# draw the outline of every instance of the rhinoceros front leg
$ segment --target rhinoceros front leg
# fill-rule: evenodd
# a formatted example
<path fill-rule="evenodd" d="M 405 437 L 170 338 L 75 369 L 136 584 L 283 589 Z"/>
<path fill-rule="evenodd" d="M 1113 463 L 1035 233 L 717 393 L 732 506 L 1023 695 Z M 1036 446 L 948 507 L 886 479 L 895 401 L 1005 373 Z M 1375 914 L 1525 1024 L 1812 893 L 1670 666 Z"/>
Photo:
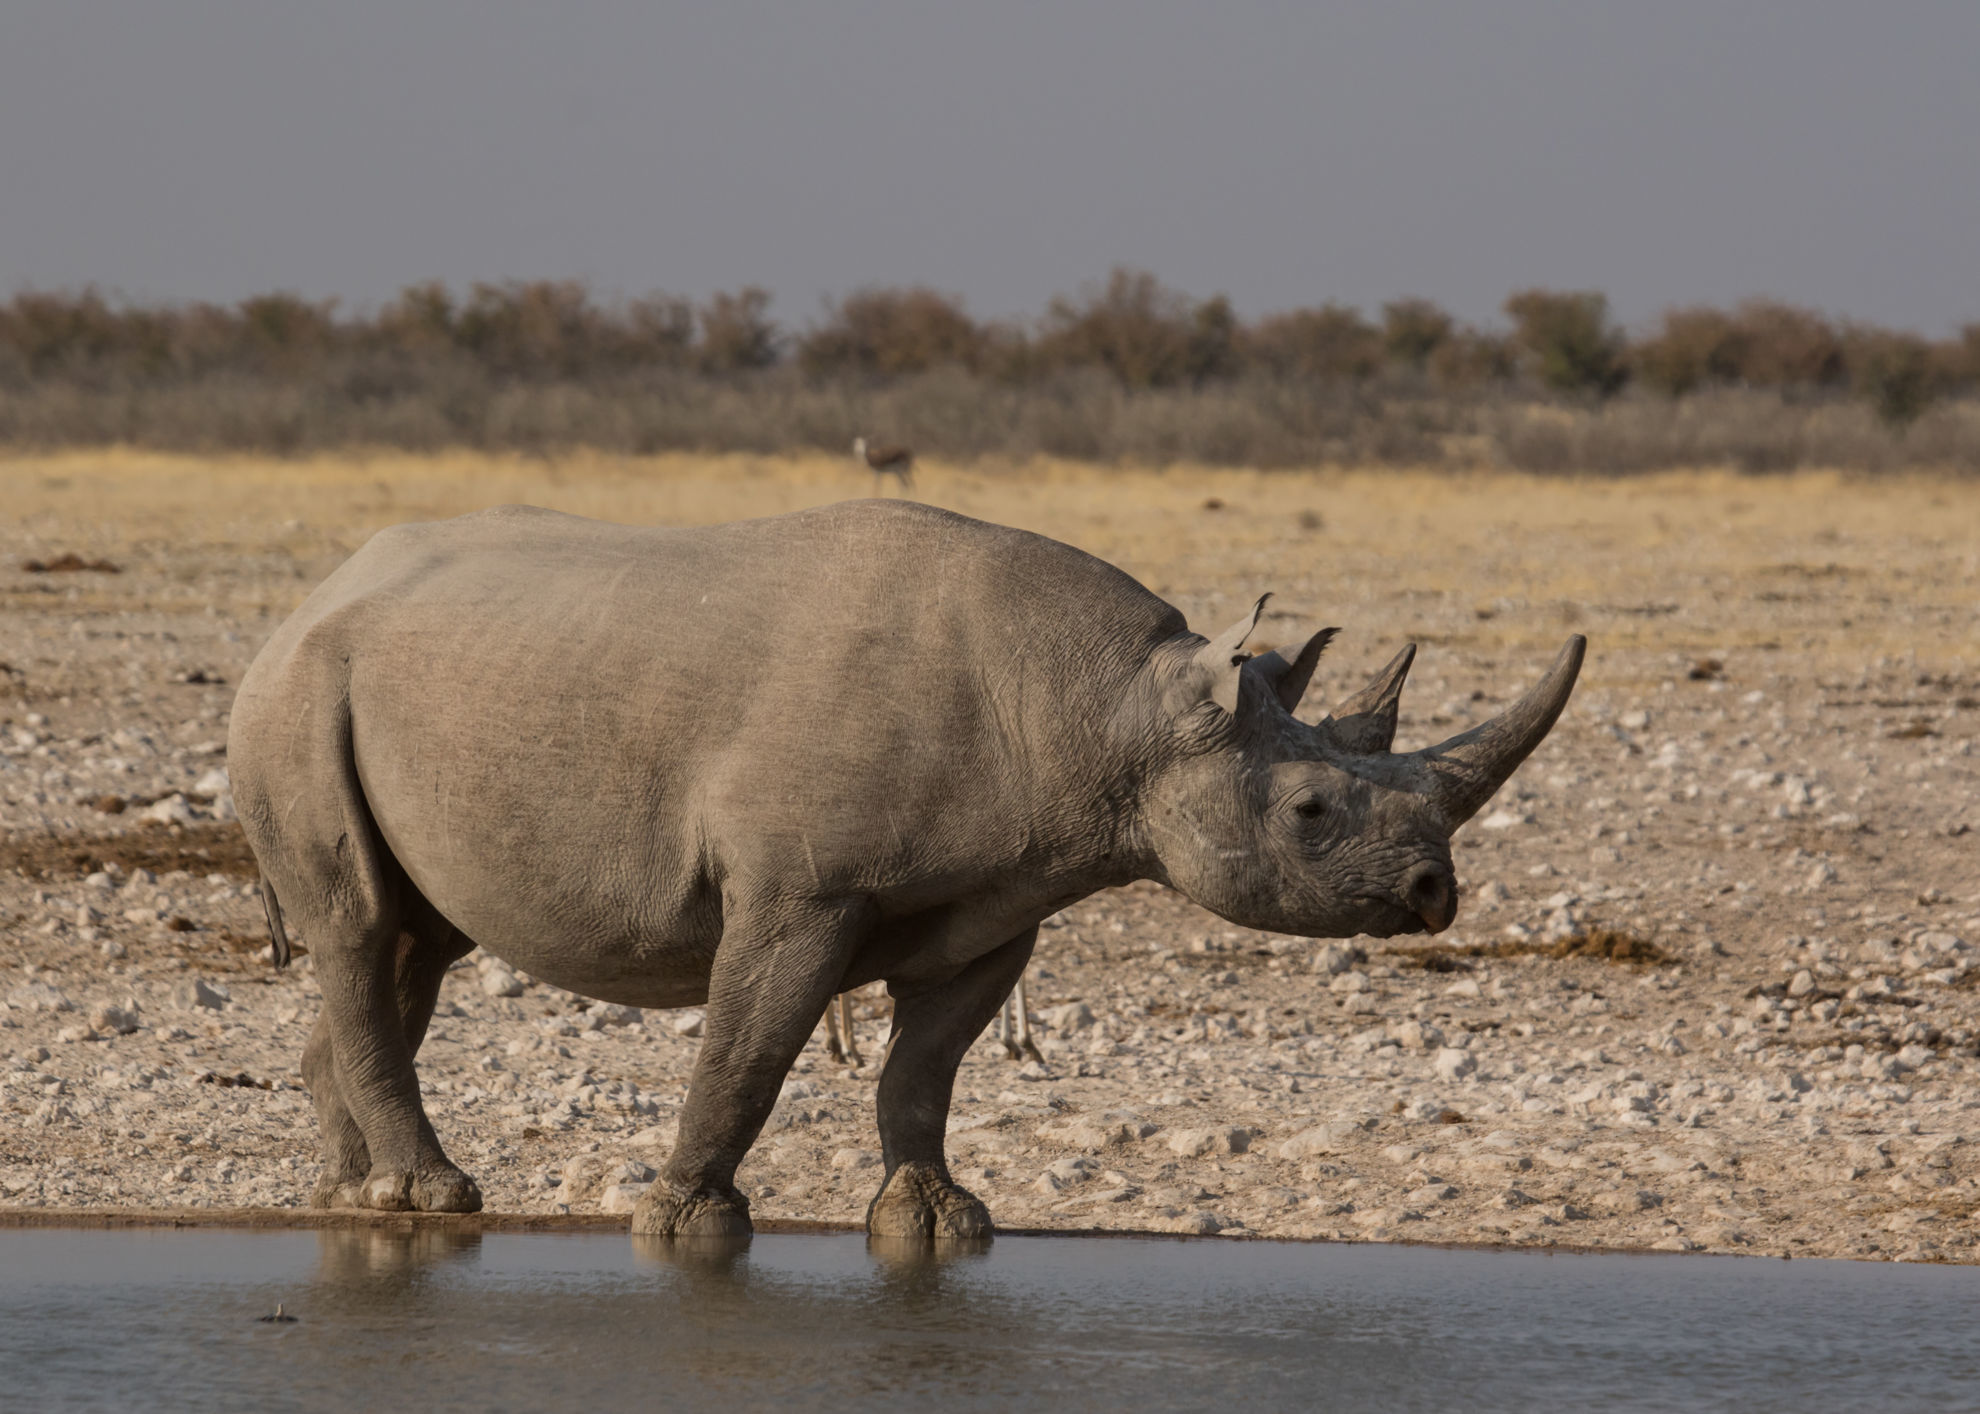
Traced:
<path fill-rule="evenodd" d="M 752 1232 L 747 1199 L 733 1186 L 734 1173 L 769 1115 L 786 1076 L 842 982 L 849 958 L 872 924 L 870 903 L 845 901 L 829 905 L 784 903 L 730 910 L 710 979 L 702 1042 L 683 1107 L 675 1148 L 661 1175 L 637 1203 L 630 1222 L 633 1233 L 673 1237 L 740 1237 Z"/>
<path fill-rule="evenodd" d="M 904 990 L 896 996 L 894 1027 L 878 1088 L 877 1111 L 886 1177 L 868 1212 L 867 1231 L 876 1236 L 929 1240 L 989 1238 L 994 1230 L 985 1205 L 952 1181 L 946 1162 L 945 1135 L 956 1072 L 968 1049 L 996 1016 L 1027 965 L 1037 934 L 1032 928 L 981 958 L 948 982 L 925 989 Z"/>

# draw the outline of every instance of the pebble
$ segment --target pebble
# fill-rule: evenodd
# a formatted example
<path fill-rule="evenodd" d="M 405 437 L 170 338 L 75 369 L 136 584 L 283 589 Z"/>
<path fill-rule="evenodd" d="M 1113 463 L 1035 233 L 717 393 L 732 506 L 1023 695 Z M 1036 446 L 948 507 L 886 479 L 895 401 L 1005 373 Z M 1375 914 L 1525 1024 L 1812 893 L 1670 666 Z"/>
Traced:
<path fill-rule="evenodd" d="M 1406 1049 L 1415 1050 L 1440 1047 L 1444 1039 L 1444 1033 L 1434 1025 L 1425 1025 L 1413 1018 L 1392 1024 L 1388 1029 L 1388 1036 Z"/>
<path fill-rule="evenodd" d="M 191 825 L 197 820 L 183 795 L 175 793 L 151 804 L 136 817 L 141 823 L 159 825 Z"/>
<path fill-rule="evenodd" d="M 652 1187 L 651 1182 L 624 1182 L 607 1185 L 599 1194 L 599 1211 L 608 1214 L 631 1214 L 639 1199 Z"/>
<path fill-rule="evenodd" d="M 1374 1126 L 1374 1121 L 1333 1121 L 1305 1130 L 1282 1142 L 1278 1147 L 1278 1156 L 1290 1160 L 1298 1160 L 1320 1155 L 1340 1153 L 1349 1149 Z"/>
<path fill-rule="evenodd" d="M 1352 968 L 1356 959 L 1356 951 L 1351 945 L 1340 942 L 1327 942 L 1314 951 L 1310 967 L 1311 972 L 1325 976 L 1337 976 Z"/>
<path fill-rule="evenodd" d="M 1437 1052 L 1434 1063 L 1436 1075 L 1443 1080 L 1457 1080 L 1474 1074 L 1477 1069 L 1476 1058 L 1467 1050 L 1446 1047 Z"/>
<path fill-rule="evenodd" d="M 480 980 L 481 989 L 489 996 L 504 998 L 512 998 L 524 995 L 526 986 L 517 975 L 505 967 L 491 966 L 482 970 Z"/>
<path fill-rule="evenodd" d="M 232 999 L 227 988 L 196 978 L 180 983 L 174 990 L 174 999 L 181 1007 L 218 1010 L 224 1009 Z"/>
<path fill-rule="evenodd" d="M 10 990 L 7 995 L 7 1005 L 11 1008 L 35 1012 L 65 1012 L 75 1010 L 74 1005 L 60 989 L 44 982 L 32 981 Z"/>
<path fill-rule="evenodd" d="M 1091 1009 L 1083 1002 L 1073 1002 L 1048 1009 L 1042 1013 L 1043 1020 L 1054 1030 L 1064 1034 L 1070 1034 L 1093 1026 L 1095 1019 Z"/>
<path fill-rule="evenodd" d="M 1211 1154 L 1240 1154 L 1248 1151 L 1252 1137 L 1250 1130 L 1240 1127 L 1225 1127 L 1214 1129 L 1184 1129 L 1171 1132 L 1166 1141 L 1167 1150 L 1181 1157 L 1190 1158 Z"/>
<path fill-rule="evenodd" d="M 107 1004 L 96 1009 L 91 1015 L 90 1024 L 97 1031 L 127 1036 L 137 1031 L 141 1025 L 136 1005 L 122 1006 Z"/>

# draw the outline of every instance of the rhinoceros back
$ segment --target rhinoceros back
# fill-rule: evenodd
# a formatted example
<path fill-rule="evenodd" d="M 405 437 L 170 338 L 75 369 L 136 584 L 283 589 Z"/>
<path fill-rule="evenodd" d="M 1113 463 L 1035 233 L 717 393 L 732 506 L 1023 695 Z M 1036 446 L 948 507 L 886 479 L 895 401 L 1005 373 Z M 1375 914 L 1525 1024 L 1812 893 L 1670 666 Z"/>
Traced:
<path fill-rule="evenodd" d="M 334 573 L 276 635 L 243 685 L 241 714 L 277 716 L 308 674 L 343 676 L 355 771 L 385 843 L 433 904 L 476 937 L 516 926 L 516 893 L 530 899 L 530 927 L 712 935 L 712 896 L 737 869 L 788 867 L 800 857 L 820 888 L 872 889 L 955 870 L 970 856 L 1021 850 L 1027 813 L 1091 752 L 1082 739 L 1154 644 L 1183 630 L 1176 611 L 1120 571 L 1067 545 L 907 502 L 857 502 L 711 528 L 633 528 L 524 507 L 383 531 Z"/>

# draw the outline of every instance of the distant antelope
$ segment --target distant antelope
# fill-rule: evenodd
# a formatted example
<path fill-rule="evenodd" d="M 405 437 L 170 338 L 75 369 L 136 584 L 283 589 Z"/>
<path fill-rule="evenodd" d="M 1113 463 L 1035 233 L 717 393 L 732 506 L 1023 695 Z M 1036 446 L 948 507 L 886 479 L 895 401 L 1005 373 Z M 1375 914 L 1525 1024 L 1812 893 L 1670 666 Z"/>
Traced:
<path fill-rule="evenodd" d="M 1001 1009 L 998 1021 L 998 1038 L 1011 1060 L 1022 1060 L 1028 1057 L 1042 1062 L 1043 1058 L 1031 1035 L 1023 977 L 1021 976 Z M 852 1011 L 850 993 L 841 993 L 828 1004 L 825 1016 L 828 1052 L 833 1060 L 856 1067 L 864 1066 L 864 1059 L 858 1049 Z"/>
<path fill-rule="evenodd" d="M 889 476 L 896 478 L 902 493 L 907 495 L 912 489 L 913 450 L 905 446 L 881 444 L 869 447 L 865 437 L 856 437 L 852 445 L 853 456 L 864 462 L 874 473 L 875 496 L 879 495 L 884 477 Z"/>

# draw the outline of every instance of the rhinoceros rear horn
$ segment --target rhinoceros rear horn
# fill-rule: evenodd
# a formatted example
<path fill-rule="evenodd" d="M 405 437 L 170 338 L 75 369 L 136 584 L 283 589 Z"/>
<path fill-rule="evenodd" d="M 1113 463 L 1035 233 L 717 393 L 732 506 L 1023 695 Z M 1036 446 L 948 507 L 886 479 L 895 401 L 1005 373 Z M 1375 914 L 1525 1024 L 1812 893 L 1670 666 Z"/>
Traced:
<path fill-rule="evenodd" d="M 1583 661 L 1587 639 L 1572 635 L 1545 676 L 1505 712 L 1438 745 L 1412 754 L 1432 772 L 1436 805 L 1453 831 L 1489 800 L 1550 731 L 1568 701 Z"/>
<path fill-rule="evenodd" d="M 1312 636 L 1289 662 L 1279 650 L 1265 653 L 1250 661 L 1251 670 L 1259 672 L 1288 714 L 1297 710 L 1325 648 L 1340 631 L 1336 626 L 1321 630 Z"/>
<path fill-rule="evenodd" d="M 1416 652 L 1416 645 L 1408 644 L 1365 687 L 1342 702 L 1324 723 L 1345 750 L 1363 753 L 1386 753 L 1392 745 L 1397 725 L 1400 693 Z"/>

